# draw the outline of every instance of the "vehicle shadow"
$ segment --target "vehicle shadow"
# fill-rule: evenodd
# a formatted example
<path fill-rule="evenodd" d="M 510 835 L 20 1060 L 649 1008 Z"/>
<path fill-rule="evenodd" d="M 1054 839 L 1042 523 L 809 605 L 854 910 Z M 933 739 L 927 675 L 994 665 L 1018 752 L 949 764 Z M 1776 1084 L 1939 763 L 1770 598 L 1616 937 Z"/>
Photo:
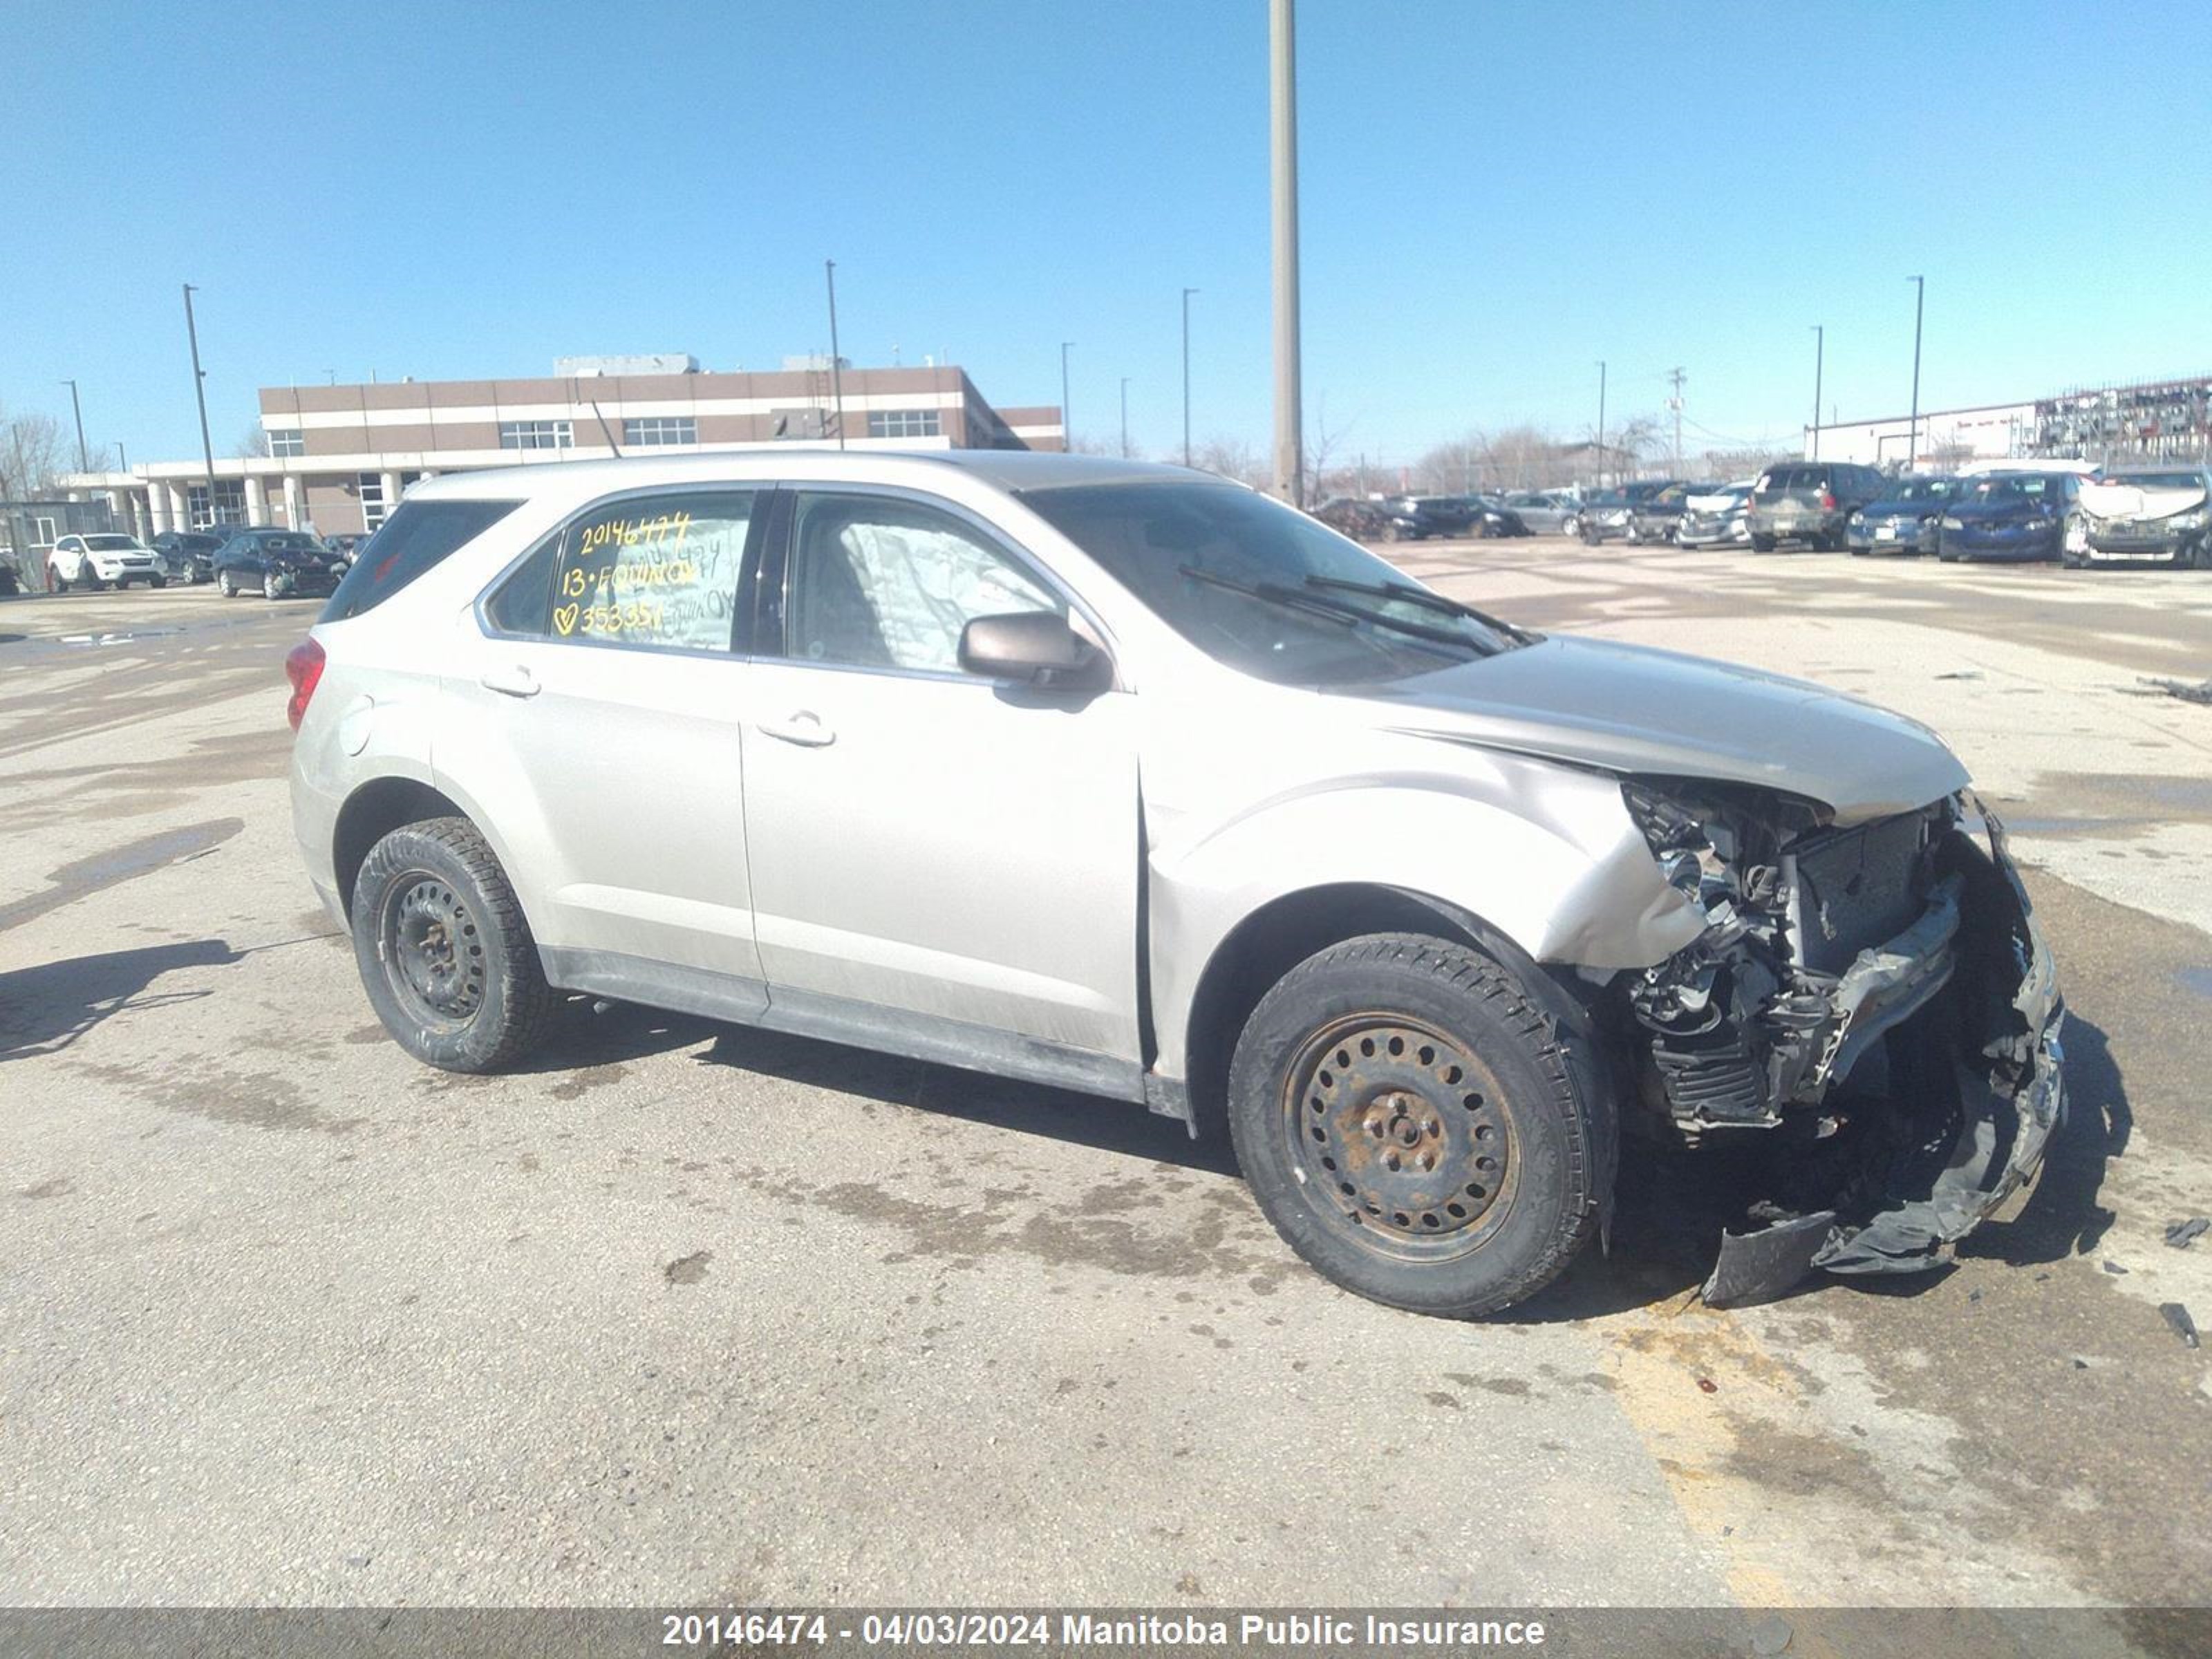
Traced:
<path fill-rule="evenodd" d="M 698 1059 L 702 1064 L 732 1066 L 814 1088 L 1210 1173 L 1235 1174 L 1237 1164 L 1224 1137 L 1192 1140 L 1182 1122 L 1148 1112 L 1144 1106 L 880 1054 L 825 1041 L 744 1027 L 714 1027 L 720 1034 Z"/>
<path fill-rule="evenodd" d="M 243 956 L 221 939 L 203 939 L 60 960 L 0 974 L 0 1062 L 54 1053 L 70 1045 L 97 1024 L 126 1008 L 143 1008 L 203 998 L 212 994 L 205 989 L 148 994 L 148 988 L 163 975 L 183 968 L 230 965 Z"/>

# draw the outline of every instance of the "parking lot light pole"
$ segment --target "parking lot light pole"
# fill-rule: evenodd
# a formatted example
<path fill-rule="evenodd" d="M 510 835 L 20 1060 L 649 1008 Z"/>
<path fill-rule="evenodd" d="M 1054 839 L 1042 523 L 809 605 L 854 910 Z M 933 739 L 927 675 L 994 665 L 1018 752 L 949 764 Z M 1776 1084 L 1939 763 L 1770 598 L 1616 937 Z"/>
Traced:
<path fill-rule="evenodd" d="M 1920 368 L 1923 319 L 1924 300 L 1924 276 L 1917 275 L 1908 278 L 1916 283 L 1916 313 L 1911 400 L 1908 442 L 1908 473 L 1917 470 L 1917 404 Z"/>
<path fill-rule="evenodd" d="M 204 398 L 204 372 L 201 366 L 197 343 L 196 324 L 192 305 L 193 284 L 183 284 L 183 290 L 200 425 L 202 429 L 208 501 L 207 507 L 210 525 L 215 523 L 216 515 L 216 486 L 211 444 Z M 190 513 L 187 507 L 186 518 L 189 527 Z"/>
<path fill-rule="evenodd" d="M 1183 465 L 1188 468 L 1192 463 L 1190 408 L 1189 335 L 1189 298 L 1201 290 L 1186 286 L 1182 291 L 1182 344 Z"/>
<path fill-rule="evenodd" d="M 1597 365 L 1600 370 L 1600 395 L 1596 436 L 1596 467 L 1595 488 L 1604 488 L 1607 374 L 1607 362 L 1598 359 Z"/>
<path fill-rule="evenodd" d="M 1123 459 L 1128 459 L 1130 453 L 1127 423 L 1127 395 L 1130 377 L 1122 376 L 1120 382 L 1121 396 L 1121 453 Z"/>
<path fill-rule="evenodd" d="M 1271 173 L 1275 368 L 1274 472 L 1277 495 L 1295 507 L 1304 505 L 1297 208 L 1294 0 L 1270 0 Z"/>
<path fill-rule="evenodd" d="M 838 337 L 834 276 L 835 260 L 825 259 L 825 269 L 831 350 L 830 369 L 832 380 L 834 418 L 837 428 L 838 447 L 842 450 L 847 447 L 842 397 L 842 367 Z"/>
<path fill-rule="evenodd" d="M 1071 453 L 1074 450 L 1074 440 L 1070 413 L 1069 374 L 1069 353 L 1074 343 L 1063 341 L 1060 346 L 1062 384 L 1062 401 L 1061 410 L 1063 434 L 1063 450 Z"/>
<path fill-rule="evenodd" d="M 1812 326 L 1816 335 L 1816 377 L 1812 430 L 1811 459 L 1817 459 L 1820 453 L 1820 410 L 1824 359 L 1824 325 Z"/>
<path fill-rule="evenodd" d="M 70 389 L 76 436 L 80 473 L 88 471 L 88 461 L 78 393 L 77 383 L 73 378 L 61 381 Z"/>

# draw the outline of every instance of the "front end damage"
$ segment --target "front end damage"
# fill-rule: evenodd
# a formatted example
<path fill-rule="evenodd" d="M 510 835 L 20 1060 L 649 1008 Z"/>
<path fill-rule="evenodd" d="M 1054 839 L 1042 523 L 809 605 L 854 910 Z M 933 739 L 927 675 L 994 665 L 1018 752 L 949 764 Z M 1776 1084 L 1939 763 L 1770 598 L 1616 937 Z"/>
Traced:
<path fill-rule="evenodd" d="M 1718 1306 L 1778 1296 L 1815 1268 L 1838 1273 L 1899 1273 L 1928 1269 L 2032 1175 L 2063 1113 L 2056 975 L 1996 822 L 1970 793 L 1865 823 L 1837 827 L 1817 803 L 1733 786 L 1682 779 L 1642 779 L 1624 785 L 1624 798 L 1667 878 L 1707 920 L 1704 935 L 1661 963 L 1614 981 L 1644 1130 L 1692 1148 L 1757 1139 L 1773 1146 L 1774 1190 L 1747 1209 L 1752 1225 L 1727 1232 L 1705 1299 Z"/>

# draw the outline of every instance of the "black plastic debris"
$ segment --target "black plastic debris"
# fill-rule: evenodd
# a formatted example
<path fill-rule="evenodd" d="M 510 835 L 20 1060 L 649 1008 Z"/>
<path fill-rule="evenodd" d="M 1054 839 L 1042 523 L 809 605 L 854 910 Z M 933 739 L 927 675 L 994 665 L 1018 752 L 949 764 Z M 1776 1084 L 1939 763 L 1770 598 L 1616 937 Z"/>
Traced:
<path fill-rule="evenodd" d="M 2159 1310 L 2171 1327 L 2188 1347 L 2195 1350 L 2200 1346 L 2198 1329 L 2186 1307 L 2178 1303 L 2165 1303 L 2159 1305 Z"/>
<path fill-rule="evenodd" d="M 1774 1299 L 1796 1286 L 1811 1270 L 1813 1258 L 1828 1242 L 1836 1217 L 1832 1211 L 1820 1211 L 1746 1234 L 1723 1231 L 1718 1260 L 1701 1293 L 1705 1304 L 1715 1307 L 1739 1306 Z"/>
<path fill-rule="evenodd" d="M 2212 704 L 2212 680 L 2198 683 L 2182 682 L 2169 678 L 2145 677 L 2142 683 L 2155 690 L 2189 702 Z"/>
<path fill-rule="evenodd" d="M 2116 1276 L 2125 1276 L 2130 1270 L 2106 1258 L 2101 1264 L 2104 1273 Z"/>
<path fill-rule="evenodd" d="M 2194 1240 L 2212 1228 L 2212 1220 L 2198 1215 L 2173 1224 L 2166 1230 L 2164 1237 L 2166 1244 L 2175 1249 L 2187 1249 Z"/>

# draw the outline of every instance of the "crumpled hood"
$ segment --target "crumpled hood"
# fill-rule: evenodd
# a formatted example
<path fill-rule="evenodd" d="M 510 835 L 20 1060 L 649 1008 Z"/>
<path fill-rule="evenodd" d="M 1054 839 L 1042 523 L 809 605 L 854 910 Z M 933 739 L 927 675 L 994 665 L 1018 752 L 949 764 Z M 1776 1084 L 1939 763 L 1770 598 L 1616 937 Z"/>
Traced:
<path fill-rule="evenodd" d="M 1376 706 L 1378 723 L 1407 733 L 1513 750 L 1626 774 L 1675 775 L 1738 782 L 1793 793 L 1828 805 L 1840 823 L 1856 823 L 1907 811 L 1950 795 L 1969 782 L 1967 771 L 1937 737 L 1916 721 L 1815 684 L 1671 652 L 1600 641 L 1556 638 L 1356 694 Z"/>
<path fill-rule="evenodd" d="M 2135 484 L 2124 479 L 2107 483 L 2084 483 L 2081 493 L 2081 504 L 2086 511 L 2100 518 L 2164 518 L 2205 504 L 2206 492 L 2200 488 Z"/>

